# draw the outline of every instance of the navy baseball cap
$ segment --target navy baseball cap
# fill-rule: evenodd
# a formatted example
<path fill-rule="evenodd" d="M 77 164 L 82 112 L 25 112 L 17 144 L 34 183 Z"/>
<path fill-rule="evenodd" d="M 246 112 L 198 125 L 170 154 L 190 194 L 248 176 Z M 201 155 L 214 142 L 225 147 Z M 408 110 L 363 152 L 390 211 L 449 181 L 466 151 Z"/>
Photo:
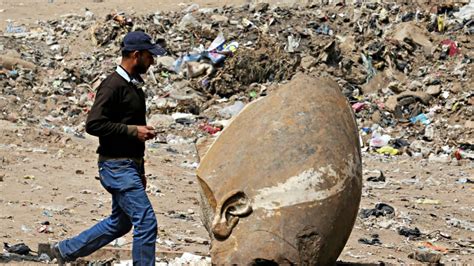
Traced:
<path fill-rule="evenodd" d="M 122 50 L 127 51 L 134 51 L 139 50 L 137 51 L 147 50 L 154 55 L 159 56 L 166 54 L 166 51 L 159 45 L 154 42 L 149 35 L 142 31 L 133 31 L 135 32 L 130 32 L 124 37 Z"/>

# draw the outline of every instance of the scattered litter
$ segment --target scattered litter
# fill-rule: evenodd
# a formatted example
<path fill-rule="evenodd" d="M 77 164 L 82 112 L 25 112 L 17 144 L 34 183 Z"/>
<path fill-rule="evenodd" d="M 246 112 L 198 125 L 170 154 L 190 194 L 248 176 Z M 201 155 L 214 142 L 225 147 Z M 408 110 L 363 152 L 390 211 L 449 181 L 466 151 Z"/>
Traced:
<path fill-rule="evenodd" d="M 399 235 L 402 235 L 408 237 L 417 237 L 421 236 L 421 233 L 419 229 L 415 227 L 416 228 L 412 229 L 405 227 L 400 227 L 398 230 Z"/>
<path fill-rule="evenodd" d="M 431 250 L 443 253 L 448 253 L 448 249 L 447 248 L 435 245 L 430 242 L 424 242 L 420 245 Z"/>
<path fill-rule="evenodd" d="M 368 177 L 367 176 L 367 181 L 376 182 L 385 182 L 386 180 L 384 175 L 382 171 L 380 170 L 373 170 L 375 171 L 371 171 L 366 174 Z"/>
<path fill-rule="evenodd" d="M 440 201 L 439 200 L 427 199 L 417 199 L 416 202 L 417 204 L 434 205 L 439 205 L 440 203 Z"/>
<path fill-rule="evenodd" d="M 239 101 L 238 101 L 233 104 L 223 108 L 217 112 L 223 117 L 226 118 L 230 118 L 235 116 L 243 109 L 245 105 L 243 102 Z"/>
<path fill-rule="evenodd" d="M 9 244 L 4 242 L 4 250 L 7 252 L 22 255 L 27 255 L 32 251 L 28 246 L 23 243 L 15 244 L 10 246 Z"/>
<path fill-rule="evenodd" d="M 473 231 L 474 233 L 474 223 L 472 222 L 467 221 L 454 218 L 448 218 L 447 221 L 448 225 L 450 225 L 454 227 L 466 230 Z"/>
<path fill-rule="evenodd" d="M 359 212 L 359 217 L 363 218 L 367 218 L 371 216 L 379 217 L 382 216 L 390 215 L 395 213 L 395 209 L 389 205 L 384 203 L 377 203 L 373 209 L 361 209 L 360 214 Z"/>
<path fill-rule="evenodd" d="M 365 238 L 361 238 L 357 241 L 360 243 L 370 245 L 380 245 L 382 244 L 379 238 L 379 235 L 377 234 L 373 234 L 370 239 Z"/>
<path fill-rule="evenodd" d="M 398 154 L 399 152 L 399 150 L 390 146 L 384 146 L 376 150 L 377 153 L 388 155 L 392 155 L 393 156 Z"/>

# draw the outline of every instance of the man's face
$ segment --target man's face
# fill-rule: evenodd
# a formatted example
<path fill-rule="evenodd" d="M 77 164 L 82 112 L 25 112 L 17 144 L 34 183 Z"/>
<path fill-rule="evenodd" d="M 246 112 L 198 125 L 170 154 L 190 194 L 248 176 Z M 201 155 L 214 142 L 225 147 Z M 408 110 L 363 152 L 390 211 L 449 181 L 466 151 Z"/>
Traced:
<path fill-rule="evenodd" d="M 154 58 L 152 54 L 148 51 L 146 50 L 142 50 L 144 51 L 136 51 L 133 56 L 134 56 L 135 60 L 134 70 L 135 73 L 142 74 L 146 73 L 150 65 L 154 64 Z"/>

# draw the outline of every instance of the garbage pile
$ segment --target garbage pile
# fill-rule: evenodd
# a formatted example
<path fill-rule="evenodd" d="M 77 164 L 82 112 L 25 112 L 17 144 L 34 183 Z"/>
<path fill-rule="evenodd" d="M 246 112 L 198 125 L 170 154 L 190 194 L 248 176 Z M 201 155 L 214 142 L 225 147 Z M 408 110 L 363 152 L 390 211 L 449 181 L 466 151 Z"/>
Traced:
<path fill-rule="evenodd" d="M 426 7 L 393 3 L 359 3 L 345 5 L 339 2 L 328 5 L 311 4 L 295 8 L 273 7 L 265 3 L 236 7 L 200 8 L 196 3 L 179 12 L 158 12 L 136 17 L 114 12 L 105 18 L 96 18 L 92 12 L 86 11 L 84 15 L 67 15 L 58 20 L 38 22 L 36 28 L 11 31 L 11 24 L 1 38 L 1 68 L 0 72 L 2 93 L 0 104 L 2 119 L 33 124 L 48 128 L 57 128 L 80 137 L 84 135 L 84 119 L 93 101 L 95 90 L 101 81 L 117 65 L 122 37 L 129 31 L 142 29 L 156 38 L 157 42 L 166 48 L 168 55 L 157 59 L 157 65 L 145 76 L 149 118 L 158 114 L 161 122 L 165 119 L 167 128 L 176 123 L 211 134 L 217 133 L 226 123 L 218 123 L 236 114 L 248 102 L 265 95 L 272 84 L 287 81 L 298 71 L 333 77 L 342 87 L 357 116 L 366 150 L 391 155 L 405 153 L 438 161 L 473 157 L 472 136 L 473 129 L 472 52 L 472 36 L 474 29 L 472 2 L 458 1 L 458 4 L 443 4 Z"/>
<path fill-rule="evenodd" d="M 0 72 L 2 93 L 0 100 L 1 117 L 10 121 L 33 124 L 52 129 L 58 129 L 80 137 L 84 135 L 84 119 L 94 99 L 95 88 L 117 64 L 122 37 L 129 31 L 142 29 L 152 35 L 168 52 L 146 76 L 146 87 L 149 117 L 160 115 L 155 119 L 169 127 L 178 124 L 210 135 L 219 132 L 225 124 L 218 121 L 228 119 L 248 102 L 265 95 L 272 84 L 287 81 L 298 71 L 333 77 L 341 86 L 357 116 L 366 150 L 391 155 L 405 153 L 438 161 L 473 157 L 472 137 L 473 123 L 472 61 L 473 5 L 458 0 L 459 4 L 443 4 L 426 7 L 393 3 L 356 3 L 352 5 L 337 3 L 326 5 L 311 4 L 295 8 L 273 7 L 265 3 L 237 7 L 201 8 L 194 3 L 180 12 L 157 12 L 143 16 L 131 16 L 121 13 L 113 13 L 104 18 L 98 18 L 89 10 L 83 15 L 65 15 L 62 19 L 38 22 L 36 28 L 13 30 L 10 24 L 1 38 Z"/>

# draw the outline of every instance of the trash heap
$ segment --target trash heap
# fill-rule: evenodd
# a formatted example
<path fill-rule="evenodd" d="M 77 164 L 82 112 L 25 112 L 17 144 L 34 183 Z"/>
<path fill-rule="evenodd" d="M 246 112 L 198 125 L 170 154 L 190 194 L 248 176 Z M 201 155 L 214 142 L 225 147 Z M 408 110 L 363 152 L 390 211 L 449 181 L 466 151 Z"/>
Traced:
<path fill-rule="evenodd" d="M 70 14 L 56 20 L 38 22 L 36 27 L 30 29 L 9 25 L 1 38 L 1 81 L 2 95 L 0 99 L 1 117 L 10 121 L 33 124 L 52 129 L 59 129 L 79 137 L 84 135 L 84 120 L 93 101 L 96 88 L 119 61 L 120 42 L 127 32 L 141 29 L 152 35 L 168 52 L 145 77 L 149 117 L 166 131 L 176 123 L 185 126 L 173 127 L 179 131 L 190 129 L 191 136 L 197 130 L 211 134 L 219 132 L 226 123 L 222 121 L 231 118 L 247 103 L 266 94 L 273 84 L 287 81 L 298 71 L 333 77 L 341 86 L 357 115 L 365 150 L 392 155 L 405 153 L 438 161 L 473 157 L 472 135 L 473 123 L 472 58 L 473 4 L 466 1 L 454 1 L 455 3 L 430 6 L 407 5 L 394 3 L 358 3 L 347 5 L 336 3 L 325 5 L 311 4 L 294 8 L 274 7 L 264 3 L 237 7 L 201 8 L 194 3 L 180 12 L 157 12 L 139 17 L 116 13 L 98 19 L 90 10 L 83 15 Z"/>
<path fill-rule="evenodd" d="M 455 0 L 454 3 L 429 6 L 408 5 L 393 3 L 359 3 L 344 5 L 340 2 L 327 5 L 311 4 L 294 8 L 274 7 L 264 3 L 237 7 L 201 8 L 195 3 L 180 12 L 159 12 L 137 17 L 114 13 L 99 19 L 89 10 L 83 15 L 65 15 L 61 19 L 39 22 L 35 28 L 19 30 L 9 25 L 1 38 L 1 79 L 2 95 L 0 103 L 2 119 L 33 124 L 59 130 L 83 137 L 85 116 L 93 102 L 95 90 L 105 77 L 117 65 L 122 37 L 129 31 L 142 29 L 153 36 L 168 52 L 145 77 L 149 117 L 166 131 L 176 123 L 185 127 L 173 127 L 182 131 L 216 133 L 226 125 L 225 120 L 231 118 L 247 103 L 266 94 L 273 84 L 287 81 L 298 71 L 333 77 L 341 86 L 357 116 L 365 150 L 392 155 L 405 153 L 438 161 L 473 157 L 473 118 L 472 64 L 473 4 Z"/>

